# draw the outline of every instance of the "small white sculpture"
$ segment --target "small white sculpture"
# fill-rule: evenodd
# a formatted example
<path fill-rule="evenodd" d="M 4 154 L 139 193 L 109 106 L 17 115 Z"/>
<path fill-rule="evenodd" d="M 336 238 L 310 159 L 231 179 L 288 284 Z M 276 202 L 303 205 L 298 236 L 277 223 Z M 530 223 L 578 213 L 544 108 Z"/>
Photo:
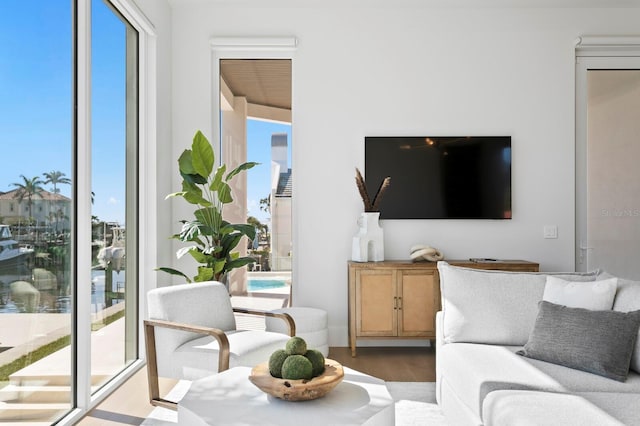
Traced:
<path fill-rule="evenodd" d="M 383 230 L 379 225 L 379 212 L 363 212 L 358 220 L 359 231 L 353 238 L 352 247 L 352 260 L 357 262 L 380 261 L 384 261 L 384 239 Z"/>
<path fill-rule="evenodd" d="M 411 247 L 411 252 L 410 257 L 412 261 L 420 261 L 424 260 L 429 261 L 438 261 L 443 259 L 444 257 L 443 253 L 437 249 L 431 247 L 426 245 L 415 245 Z"/>

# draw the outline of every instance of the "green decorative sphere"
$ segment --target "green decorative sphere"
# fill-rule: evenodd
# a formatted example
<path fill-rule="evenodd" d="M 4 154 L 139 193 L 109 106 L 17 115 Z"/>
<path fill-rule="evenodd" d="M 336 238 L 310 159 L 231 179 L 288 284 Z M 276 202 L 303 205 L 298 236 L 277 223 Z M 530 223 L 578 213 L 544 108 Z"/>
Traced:
<path fill-rule="evenodd" d="M 313 376 L 313 367 L 310 360 L 302 355 L 290 355 L 285 360 L 282 366 L 282 378 L 285 379 L 295 380 L 304 379 L 311 379 Z"/>
<path fill-rule="evenodd" d="M 269 372 L 273 377 L 282 378 L 282 366 L 286 359 L 289 355 L 285 350 L 279 349 L 272 353 L 269 359 Z"/>
<path fill-rule="evenodd" d="M 305 357 L 311 362 L 313 370 L 312 371 L 313 377 L 319 376 L 324 372 L 325 368 L 325 359 L 323 355 L 320 351 L 314 349 L 310 349 L 305 353 Z"/>
<path fill-rule="evenodd" d="M 286 352 L 290 355 L 304 355 L 307 351 L 307 345 L 305 340 L 297 336 L 295 336 L 290 338 L 286 344 L 285 348 Z"/>

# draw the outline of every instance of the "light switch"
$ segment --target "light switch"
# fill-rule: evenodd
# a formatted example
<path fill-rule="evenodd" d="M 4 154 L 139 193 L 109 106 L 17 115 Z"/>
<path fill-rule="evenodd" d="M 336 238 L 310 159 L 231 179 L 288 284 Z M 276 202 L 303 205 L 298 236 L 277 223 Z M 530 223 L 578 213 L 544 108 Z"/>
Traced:
<path fill-rule="evenodd" d="M 546 239 L 557 239 L 558 237 L 558 229 L 557 225 L 545 225 L 544 228 L 543 232 L 545 240 Z"/>

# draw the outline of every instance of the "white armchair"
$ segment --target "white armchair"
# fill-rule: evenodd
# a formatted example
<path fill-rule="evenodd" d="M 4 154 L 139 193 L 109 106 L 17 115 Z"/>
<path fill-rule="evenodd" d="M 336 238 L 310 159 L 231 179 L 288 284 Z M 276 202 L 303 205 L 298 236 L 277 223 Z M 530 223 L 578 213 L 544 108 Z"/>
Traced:
<path fill-rule="evenodd" d="M 176 403 L 160 398 L 158 377 L 193 380 L 222 371 L 235 366 L 253 366 L 267 360 L 274 351 L 283 348 L 289 338 L 295 334 L 295 322 L 289 315 L 249 309 L 233 308 L 226 287 L 217 281 L 169 286 L 150 290 L 147 295 L 149 319 L 144 321 L 150 401 L 152 405 L 176 409 Z M 234 312 L 280 318 L 288 324 L 289 336 L 279 333 L 254 330 L 237 330 Z"/>

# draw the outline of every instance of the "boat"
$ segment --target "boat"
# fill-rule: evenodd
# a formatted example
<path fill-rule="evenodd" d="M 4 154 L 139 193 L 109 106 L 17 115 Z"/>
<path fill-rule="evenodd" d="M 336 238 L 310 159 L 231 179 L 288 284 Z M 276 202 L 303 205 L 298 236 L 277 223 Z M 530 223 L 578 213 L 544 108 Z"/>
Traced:
<path fill-rule="evenodd" d="M 112 234 L 112 242 L 110 246 L 106 246 L 106 240 L 103 245 L 103 246 L 99 251 L 97 255 L 97 259 L 102 269 L 106 269 L 110 267 L 117 272 L 120 272 L 125 267 L 125 229 L 122 227 L 116 226 L 111 228 Z"/>
<path fill-rule="evenodd" d="M 0 274 L 19 274 L 27 272 L 33 267 L 34 257 L 34 249 L 31 247 L 21 247 L 17 241 L 13 239 L 10 229 L 8 225 L 0 225 Z"/>

